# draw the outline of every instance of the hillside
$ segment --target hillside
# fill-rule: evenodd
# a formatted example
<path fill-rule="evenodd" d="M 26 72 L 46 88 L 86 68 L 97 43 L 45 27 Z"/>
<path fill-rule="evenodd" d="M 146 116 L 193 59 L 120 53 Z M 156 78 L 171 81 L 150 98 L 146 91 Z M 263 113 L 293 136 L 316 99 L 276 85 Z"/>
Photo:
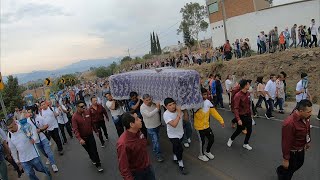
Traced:
<path fill-rule="evenodd" d="M 40 79 L 42 82 L 45 78 L 49 77 L 54 78 L 59 77 L 66 74 L 70 74 L 78 72 L 83 72 L 87 71 L 92 67 L 96 67 L 107 66 L 111 64 L 111 63 L 115 61 L 116 63 L 118 60 L 118 58 L 108 58 L 106 59 L 98 59 L 82 60 L 78 62 L 65 66 L 59 69 L 53 70 L 52 71 L 44 70 L 35 71 L 28 73 L 13 74 L 14 77 L 18 77 L 19 83 L 19 84 L 23 84 L 29 81 L 36 81 Z M 6 81 L 6 77 L 4 75 L 4 81 Z"/>
<path fill-rule="evenodd" d="M 230 61 L 218 62 L 207 64 L 205 63 L 199 66 L 195 65 L 185 69 L 194 69 L 198 71 L 203 77 L 207 77 L 210 73 L 214 74 L 218 73 L 222 75 L 222 80 L 224 81 L 228 74 L 234 74 L 238 80 L 244 75 L 248 79 L 256 80 L 257 76 L 265 76 L 264 81 L 267 82 L 271 73 L 277 74 L 282 71 L 284 71 L 288 74 L 287 81 L 287 91 L 289 99 L 288 100 L 294 101 L 295 96 L 294 94 L 296 83 L 300 80 L 300 76 L 301 72 L 306 72 L 309 76 L 309 90 L 313 97 L 313 102 L 319 104 L 320 100 L 320 67 L 319 69 L 320 61 L 320 48 L 314 48 L 312 49 L 293 49 L 273 54 L 269 54 L 257 55 L 250 57 L 237 60 L 233 59 Z M 92 80 L 94 75 L 91 73 L 87 72 L 81 75 L 85 80 Z"/>
<path fill-rule="evenodd" d="M 218 73 L 222 75 L 222 80 L 224 81 L 228 74 L 235 74 L 237 79 L 241 78 L 244 74 L 247 79 L 256 80 L 257 76 L 264 76 L 264 80 L 265 82 L 269 80 L 269 75 L 272 73 L 277 74 L 283 71 L 287 73 L 287 90 L 290 100 L 294 100 L 294 93 L 296 84 L 300 79 L 300 74 L 305 71 L 309 77 L 309 83 L 308 87 L 313 98 L 313 102 L 319 104 L 320 100 L 320 67 L 319 69 L 320 61 L 320 48 L 314 48 L 312 49 L 295 49 L 277 53 L 271 54 L 258 55 L 238 60 L 234 59 L 230 61 L 218 62 L 210 64 L 204 64 L 200 66 L 189 67 L 198 71 L 204 77 L 211 73 L 214 74 Z"/>

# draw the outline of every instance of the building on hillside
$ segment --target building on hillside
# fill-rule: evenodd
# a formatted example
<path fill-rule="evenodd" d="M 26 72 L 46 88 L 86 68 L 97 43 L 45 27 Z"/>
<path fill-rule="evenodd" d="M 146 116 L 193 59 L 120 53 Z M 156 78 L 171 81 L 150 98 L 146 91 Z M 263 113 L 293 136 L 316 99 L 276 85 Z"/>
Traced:
<path fill-rule="evenodd" d="M 287 26 L 290 30 L 293 24 L 309 26 L 313 17 L 319 26 L 320 14 L 320 0 L 302 0 L 298 1 L 294 0 L 290 3 L 277 6 L 270 6 L 269 1 L 267 0 L 206 0 L 206 4 L 208 9 L 210 25 L 212 32 L 212 44 L 214 48 L 223 45 L 225 42 L 225 32 L 224 28 L 226 28 L 227 37 L 231 44 L 237 39 L 241 39 L 249 38 L 252 49 L 257 50 L 256 40 L 261 31 L 264 31 L 266 34 L 277 25 L 279 32 L 284 31 Z M 225 16 L 226 22 L 225 20 L 226 27 L 224 27 L 223 5 L 221 1 L 224 1 Z M 303 13 L 298 13 L 301 12 L 301 7 L 303 7 Z"/>

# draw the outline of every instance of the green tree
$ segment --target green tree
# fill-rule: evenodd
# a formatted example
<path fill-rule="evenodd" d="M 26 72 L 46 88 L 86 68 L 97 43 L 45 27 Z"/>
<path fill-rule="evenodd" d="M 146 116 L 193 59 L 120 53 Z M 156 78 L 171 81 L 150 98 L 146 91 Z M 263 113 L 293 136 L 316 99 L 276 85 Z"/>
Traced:
<path fill-rule="evenodd" d="M 159 40 L 158 35 L 156 35 L 156 45 L 157 49 L 157 53 L 159 56 L 162 52 Z"/>
<path fill-rule="evenodd" d="M 15 107 L 22 107 L 24 103 L 23 101 L 23 97 L 21 95 L 23 91 L 23 89 L 22 87 L 18 85 L 18 79 L 16 78 L 11 75 L 7 77 L 7 83 L 5 83 L 5 85 L 4 89 L 0 92 L 2 95 L 4 103 L 6 107 L 7 113 L 13 113 Z M 0 114 L 1 118 L 4 118 L 4 115 L 2 111 L 1 110 Z M 2 110 L 2 106 L 1 109 Z"/>
<path fill-rule="evenodd" d="M 122 64 L 128 61 L 129 61 L 133 60 L 130 58 L 132 57 L 126 56 L 119 62 Z"/>
<path fill-rule="evenodd" d="M 146 59 L 151 59 L 152 57 L 152 55 L 150 54 L 146 54 L 141 58 Z"/>
<path fill-rule="evenodd" d="M 153 55 L 157 54 L 157 46 L 156 42 L 155 33 L 153 32 L 152 38 L 153 40 L 153 44 L 152 42 L 153 49 L 152 53 Z"/>
<path fill-rule="evenodd" d="M 108 66 L 109 70 L 110 68 L 111 74 L 115 74 L 113 73 L 115 72 L 117 67 L 117 63 L 115 62 L 114 62 Z"/>
<path fill-rule="evenodd" d="M 192 38 L 199 42 L 199 33 L 203 31 L 206 31 L 209 25 L 205 20 L 208 17 L 206 7 L 197 3 L 193 3 L 191 2 L 186 4 L 183 8 L 181 8 L 180 12 L 182 15 L 182 20 L 179 27 L 178 31 L 178 35 L 180 32 L 185 33 L 189 32 L 191 37 Z"/>
<path fill-rule="evenodd" d="M 152 37 L 152 33 L 150 33 L 150 40 L 151 50 L 151 54 L 154 54 L 155 50 L 154 49 L 154 41 Z"/>
<path fill-rule="evenodd" d="M 96 76 L 100 78 L 104 78 L 109 76 L 113 74 L 112 73 L 110 69 L 111 68 L 102 67 L 100 67 L 96 69 L 95 72 Z"/>
<path fill-rule="evenodd" d="M 186 25 L 187 24 L 183 23 L 183 32 L 182 30 L 183 34 L 183 37 L 185 45 L 189 47 L 190 49 L 193 45 L 194 47 L 195 41 L 192 37 L 191 37 L 189 29 Z"/>

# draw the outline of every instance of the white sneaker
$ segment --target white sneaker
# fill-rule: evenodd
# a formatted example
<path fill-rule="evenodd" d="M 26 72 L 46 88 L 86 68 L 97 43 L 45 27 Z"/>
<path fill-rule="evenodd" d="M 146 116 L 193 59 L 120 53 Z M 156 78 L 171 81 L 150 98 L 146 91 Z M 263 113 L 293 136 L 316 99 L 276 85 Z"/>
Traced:
<path fill-rule="evenodd" d="M 233 141 L 231 139 L 230 137 L 227 143 L 227 146 L 230 147 L 232 146 Z"/>
<path fill-rule="evenodd" d="M 187 149 L 188 148 L 190 147 L 189 143 L 184 143 L 184 145 Z"/>
<path fill-rule="evenodd" d="M 50 140 L 49 143 L 50 147 L 52 144 Z"/>
<path fill-rule="evenodd" d="M 318 117 L 315 119 L 320 120 L 320 118 Z"/>
<path fill-rule="evenodd" d="M 243 147 L 244 148 L 250 151 L 251 149 L 252 151 L 252 147 L 248 145 L 250 144 L 244 144 Z"/>
<path fill-rule="evenodd" d="M 52 169 L 55 173 L 58 172 L 58 169 L 56 165 L 54 163 L 52 166 Z"/>
<path fill-rule="evenodd" d="M 189 137 L 187 140 L 189 144 L 191 143 L 191 139 Z"/>
<path fill-rule="evenodd" d="M 214 160 L 214 155 L 210 152 L 204 152 L 204 155 L 208 157 L 208 158 L 212 160 L 213 158 Z"/>
<path fill-rule="evenodd" d="M 199 159 L 205 162 L 209 161 L 209 158 L 206 156 L 204 155 L 200 156 L 202 155 L 198 156 L 198 160 Z"/>
<path fill-rule="evenodd" d="M 47 165 L 51 164 L 50 163 L 49 159 L 47 159 L 46 164 Z"/>

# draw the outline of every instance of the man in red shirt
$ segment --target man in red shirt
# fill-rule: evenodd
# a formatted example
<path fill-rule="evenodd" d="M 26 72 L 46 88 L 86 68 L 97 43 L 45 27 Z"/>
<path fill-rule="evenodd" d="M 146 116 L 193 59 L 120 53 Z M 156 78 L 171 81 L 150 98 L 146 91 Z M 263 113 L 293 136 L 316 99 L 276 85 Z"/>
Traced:
<path fill-rule="evenodd" d="M 227 40 L 223 47 L 223 51 L 224 51 L 225 58 L 227 61 L 231 59 L 232 58 L 231 51 L 231 46 L 229 42 L 229 40 Z"/>
<path fill-rule="evenodd" d="M 72 118 L 72 127 L 75 135 L 79 142 L 84 148 L 88 153 L 89 156 L 92 161 L 93 164 L 96 165 L 98 171 L 102 173 L 103 170 L 101 166 L 99 155 L 97 151 L 96 143 L 94 138 L 93 131 L 94 127 L 92 118 L 89 111 L 86 109 L 86 105 L 84 101 L 81 100 L 76 102 L 77 111 L 74 114 Z"/>
<path fill-rule="evenodd" d="M 311 101 L 304 99 L 299 102 L 295 111 L 288 117 L 283 121 L 282 130 L 282 145 L 283 161 L 282 165 L 277 168 L 278 180 L 291 180 L 292 177 L 295 171 L 302 167 L 304 160 L 305 150 L 308 150 L 310 146 L 309 143 L 311 142 L 310 131 L 310 119 L 312 112 L 312 105 Z"/>
<path fill-rule="evenodd" d="M 142 127 L 142 120 L 138 117 L 136 113 L 133 114 L 129 112 L 123 114 L 121 118 L 122 122 L 126 129 L 124 133 L 119 137 L 117 144 L 117 150 L 119 165 L 119 169 L 122 176 L 124 180 L 133 180 L 137 179 L 142 180 L 155 180 L 155 177 L 153 169 L 151 165 L 149 156 L 147 150 L 147 141 L 144 135 L 140 130 Z"/>
<path fill-rule="evenodd" d="M 107 141 L 108 139 L 108 134 L 107 129 L 105 123 L 104 117 L 109 121 L 107 112 L 105 108 L 101 105 L 97 103 L 97 99 L 95 96 L 91 98 L 91 102 L 92 104 L 90 107 L 90 111 L 92 119 L 94 123 L 95 129 L 96 129 L 101 143 L 101 147 L 105 147 L 105 142 L 102 135 L 102 129 L 103 131 Z"/>
<path fill-rule="evenodd" d="M 237 123 L 237 128 L 236 130 L 229 139 L 226 146 L 231 147 L 232 144 L 235 138 L 246 128 L 247 130 L 246 136 L 244 141 L 243 148 L 247 149 L 248 150 L 252 150 L 252 148 L 249 144 L 249 140 L 251 135 L 252 129 L 251 107 L 250 94 L 248 91 L 250 87 L 250 84 L 248 80 L 242 80 L 239 82 L 240 88 L 241 90 L 235 95 L 234 100 L 234 112 Z"/>

